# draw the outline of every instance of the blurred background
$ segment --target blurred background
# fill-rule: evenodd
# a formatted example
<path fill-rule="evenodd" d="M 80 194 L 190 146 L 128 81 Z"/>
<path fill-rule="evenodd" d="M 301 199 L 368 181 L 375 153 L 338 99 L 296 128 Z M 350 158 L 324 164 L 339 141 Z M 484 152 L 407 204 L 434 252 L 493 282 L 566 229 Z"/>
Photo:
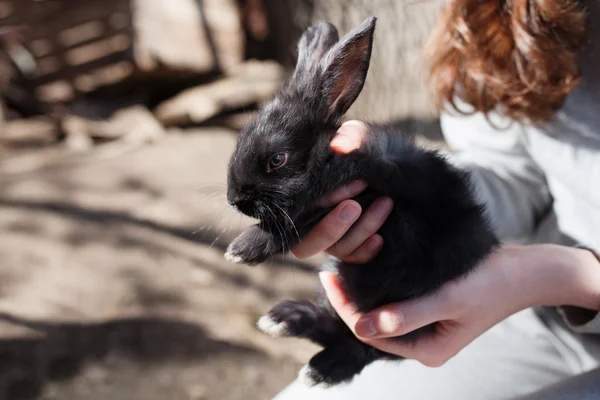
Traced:
<path fill-rule="evenodd" d="M 225 200 L 226 166 L 239 130 L 265 101 L 272 97 L 294 64 L 296 41 L 303 29 L 315 20 L 328 20 L 344 32 L 371 14 L 379 17 L 373 61 L 367 85 L 350 115 L 373 121 L 391 121 L 404 131 L 418 134 L 425 145 L 440 146 L 439 130 L 423 81 L 422 46 L 436 19 L 438 2 L 429 0 L 0 0 L 0 399 L 190 399 L 269 399 L 291 381 L 316 348 L 302 340 L 274 340 L 256 331 L 254 321 L 282 298 L 312 298 L 317 286 L 314 268 L 320 258 L 303 262 L 285 256 L 253 269 L 224 262 L 225 245 L 250 221 L 230 211 Z"/>

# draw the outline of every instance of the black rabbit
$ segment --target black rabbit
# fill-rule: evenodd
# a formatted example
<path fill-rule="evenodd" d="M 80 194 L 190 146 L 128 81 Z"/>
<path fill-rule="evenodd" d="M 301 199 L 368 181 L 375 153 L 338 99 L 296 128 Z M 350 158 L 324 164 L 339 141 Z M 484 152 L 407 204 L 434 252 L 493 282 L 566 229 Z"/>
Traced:
<path fill-rule="evenodd" d="M 495 248 L 497 240 L 483 214 L 483 207 L 475 201 L 466 174 L 450 165 L 437 153 L 415 147 L 411 139 L 389 127 L 372 125 L 367 140 L 360 149 L 343 156 L 331 153 L 329 143 L 340 124 L 342 117 L 361 91 L 368 71 L 376 19 L 372 16 L 340 40 L 332 24 L 320 23 L 309 28 L 300 39 L 297 65 L 291 80 L 242 132 L 230 162 L 228 181 L 228 201 L 243 213 L 259 219 L 259 223 L 249 228 L 230 244 L 226 256 L 230 261 L 256 264 L 275 254 L 288 250 L 330 210 L 317 207 L 317 200 L 339 186 L 359 177 L 368 183 L 368 189 L 355 198 L 365 208 L 376 198 L 384 195 L 393 198 L 394 208 L 379 232 L 385 243 L 375 259 L 361 266 L 336 261 L 335 266 L 349 296 L 361 311 L 427 294 L 449 281 L 465 275 Z M 350 379 L 372 361 L 381 358 L 398 358 L 373 348 L 357 340 L 323 298 L 320 304 L 303 301 L 288 301 L 279 304 L 259 320 L 259 327 L 273 335 L 305 337 L 325 347 L 303 368 L 303 375 L 312 383 L 336 384 Z M 429 326 L 410 334 L 427 334 Z"/>

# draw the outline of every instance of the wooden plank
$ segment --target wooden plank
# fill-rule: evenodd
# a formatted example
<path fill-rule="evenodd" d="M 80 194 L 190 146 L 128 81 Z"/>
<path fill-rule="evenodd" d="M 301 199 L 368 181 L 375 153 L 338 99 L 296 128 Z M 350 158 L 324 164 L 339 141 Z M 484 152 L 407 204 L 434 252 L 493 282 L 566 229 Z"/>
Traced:
<path fill-rule="evenodd" d="M 63 80 L 73 86 L 77 77 L 120 62 L 132 60 L 133 33 L 131 11 L 129 0 L 53 0 L 40 1 L 28 0 L 6 0 L 13 9 L 12 15 L 0 22 L 26 26 L 23 36 L 27 47 L 34 41 L 38 41 L 47 47 L 36 52 L 41 55 L 36 58 L 41 62 L 45 62 L 48 72 L 23 82 L 27 87 L 32 88 Z M 70 66 L 68 58 L 73 57 L 78 49 L 84 51 L 87 45 L 93 53 L 95 43 L 105 48 L 98 52 L 98 57 L 89 61 L 82 56 L 83 63 Z M 121 35 L 129 38 L 129 42 L 112 50 L 106 41 Z M 76 29 L 80 27 L 85 30 L 85 24 L 99 24 L 97 28 L 92 25 L 87 36 L 78 41 Z M 125 18 L 119 26 L 115 27 L 112 18 Z M 71 40 L 64 35 L 75 35 Z"/>
<path fill-rule="evenodd" d="M 73 77 L 76 77 L 77 75 L 92 71 L 98 68 L 122 61 L 128 60 L 132 59 L 132 49 L 128 48 L 97 59 L 87 63 L 75 66 L 66 66 L 62 70 L 39 77 L 30 80 L 30 84 L 34 86 L 38 86 L 61 80 L 67 80 L 71 81 Z"/>
<path fill-rule="evenodd" d="M 71 46 L 54 46 L 54 50 L 44 54 L 45 55 L 35 58 L 41 61 L 45 59 L 62 55 L 66 51 L 72 50 L 92 44 L 96 42 L 111 38 L 116 36 L 125 34 L 128 35 L 133 36 L 133 28 L 127 26 L 127 28 L 108 31 L 103 35 L 86 40 Z"/>
<path fill-rule="evenodd" d="M 29 27 L 31 32 L 36 32 L 28 37 L 28 39 L 36 39 L 42 36 L 51 35 L 57 31 L 63 29 L 95 20 L 102 19 L 115 13 L 121 13 L 130 14 L 131 10 L 129 6 L 129 1 L 125 0 L 79 0 L 46 1 L 41 2 L 29 0 L 9 0 L 14 9 L 13 14 L 9 17 L 3 20 L 1 24 L 21 25 L 25 25 Z"/>
<path fill-rule="evenodd" d="M 104 13 L 101 15 L 90 16 L 75 18 L 68 18 L 68 15 L 56 16 L 54 17 L 54 21 L 50 22 L 40 22 L 41 25 L 35 28 L 30 28 L 27 38 L 29 40 L 33 40 L 50 37 L 56 37 L 63 31 L 78 25 L 82 25 L 87 23 L 106 20 L 118 13 L 115 12 L 111 12 L 109 13 Z M 131 21 L 131 17 L 129 16 L 129 21 Z"/>

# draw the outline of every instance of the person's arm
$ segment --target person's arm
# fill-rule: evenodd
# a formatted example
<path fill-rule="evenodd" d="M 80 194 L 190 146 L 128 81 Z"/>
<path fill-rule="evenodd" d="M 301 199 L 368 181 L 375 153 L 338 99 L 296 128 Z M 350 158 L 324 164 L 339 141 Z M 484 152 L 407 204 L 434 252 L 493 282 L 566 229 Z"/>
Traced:
<path fill-rule="evenodd" d="M 498 236 L 503 239 L 523 239 L 532 235 L 540 219 L 550 208 L 552 200 L 543 173 L 528 153 L 524 142 L 526 138 L 522 125 L 504 120 L 491 114 L 491 122 L 480 113 L 467 116 L 443 114 L 441 118 L 442 129 L 446 140 L 452 151 L 449 157 L 450 161 L 469 172 L 475 193 L 481 203 L 485 205 L 488 216 Z"/>
<path fill-rule="evenodd" d="M 448 158 L 461 168 L 469 171 L 475 192 L 480 200 L 486 207 L 487 213 L 498 235 L 504 239 L 522 239 L 533 236 L 538 223 L 548 210 L 552 201 L 543 173 L 529 155 L 525 145 L 527 137 L 521 124 L 507 122 L 492 114 L 490 123 L 481 113 L 467 116 L 443 114 L 441 120 L 443 130 L 446 140 L 454 152 Z M 599 307 L 588 309 L 567 306 L 559 309 L 569 327 L 579 332 L 600 334 L 600 314 L 596 311 Z"/>
<path fill-rule="evenodd" d="M 585 333 L 600 334 L 600 307 L 590 308 L 575 307 L 570 305 L 568 306 L 559 307 L 559 311 L 566 323 L 574 330 L 580 333 Z M 588 252 L 594 256 L 598 262 L 600 268 L 600 254 L 596 251 L 592 249 L 584 247 L 579 247 Z"/>
<path fill-rule="evenodd" d="M 492 326 L 514 313 L 532 306 L 569 304 L 585 309 L 600 310 L 600 263 L 590 252 L 583 249 L 556 245 L 503 245 L 467 276 L 447 283 L 434 293 L 417 299 L 386 305 L 366 314 L 359 313 L 352 302 L 347 298 L 337 274 L 322 271 L 320 277 L 330 302 L 343 320 L 359 339 L 385 352 L 415 359 L 428 366 L 440 366 Z M 395 338 L 432 323 L 436 324 L 435 333 L 409 341 L 402 341 Z"/>

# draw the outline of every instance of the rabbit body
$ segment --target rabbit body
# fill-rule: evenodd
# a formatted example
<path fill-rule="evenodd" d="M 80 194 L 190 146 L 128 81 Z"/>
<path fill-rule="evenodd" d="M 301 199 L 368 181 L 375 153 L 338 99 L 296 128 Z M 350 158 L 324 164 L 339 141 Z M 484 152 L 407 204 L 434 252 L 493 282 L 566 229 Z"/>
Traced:
<path fill-rule="evenodd" d="M 256 264 L 293 246 L 331 209 L 318 207 L 318 199 L 341 185 L 358 178 L 366 181 L 369 188 L 354 199 L 365 208 L 378 197 L 387 196 L 394 200 L 394 208 L 378 232 L 385 241 L 377 256 L 365 264 L 357 265 L 334 260 L 332 265 L 341 277 L 346 293 L 362 313 L 380 306 L 417 297 L 433 292 L 448 281 L 464 276 L 492 251 L 498 242 L 471 190 L 467 174 L 452 166 L 438 153 L 416 147 L 411 138 L 386 125 L 369 125 L 369 133 L 361 148 L 347 155 L 337 155 L 330 150 L 329 143 L 339 125 L 342 116 L 361 90 L 367 72 L 376 20 L 371 18 L 339 41 L 334 27 L 328 24 L 320 24 L 310 28 L 300 41 L 298 66 L 291 81 L 241 134 L 229 166 L 228 200 L 241 211 L 260 220 L 231 243 L 225 256 L 232 261 Z M 259 328 L 272 335 L 304 337 L 322 346 L 322 350 L 311 359 L 301 374 L 309 384 L 337 384 L 351 379 L 375 359 L 397 357 L 375 349 L 358 340 L 322 297 L 318 302 L 286 301 L 277 305 L 259 320 Z M 426 334 L 435 326 L 428 326 L 396 340 L 409 340 L 416 335 Z"/>

